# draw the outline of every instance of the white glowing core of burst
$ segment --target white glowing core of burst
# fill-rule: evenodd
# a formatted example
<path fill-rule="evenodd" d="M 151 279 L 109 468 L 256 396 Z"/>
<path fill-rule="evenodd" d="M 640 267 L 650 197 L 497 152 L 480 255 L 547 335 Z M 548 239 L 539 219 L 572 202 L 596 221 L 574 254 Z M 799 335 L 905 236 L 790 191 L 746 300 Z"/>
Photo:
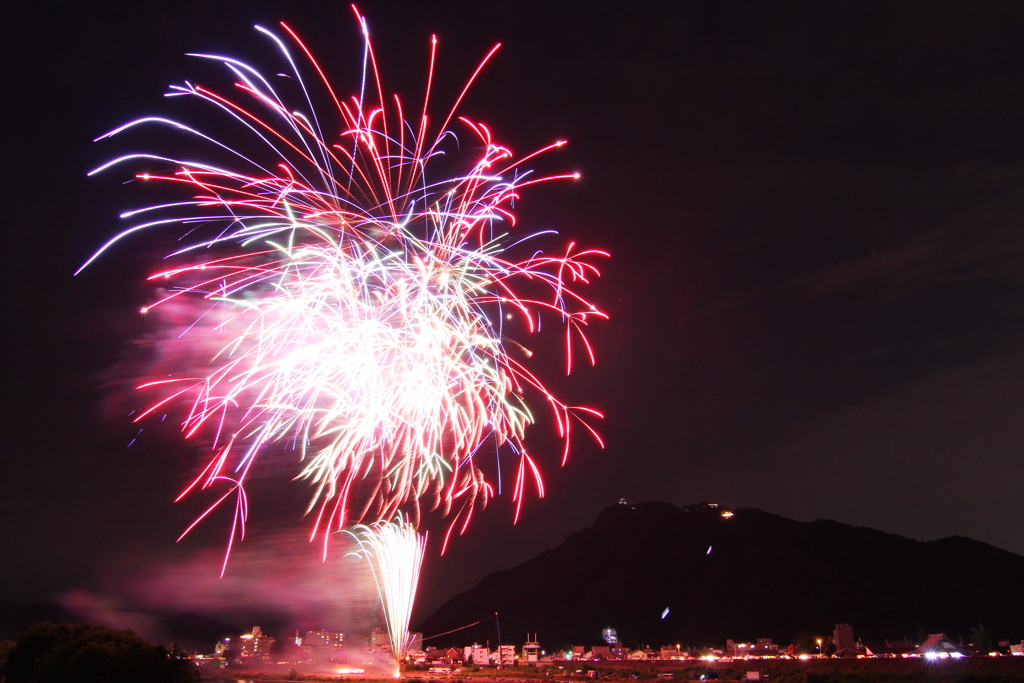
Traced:
<path fill-rule="evenodd" d="M 501 344 L 472 300 L 471 287 L 447 287 L 448 275 L 438 279 L 419 258 L 408 260 L 377 254 L 353 254 L 340 244 L 336 249 L 306 247 L 291 254 L 290 265 L 276 283 L 275 291 L 258 299 L 236 299 L 235 305 L 246 312 L 224 327 L 232 340 L 223 355 L 233 358 L 207 381 L 203 391 L 217 396 L 203 406 L 260 404 L 264 412 L 258 442 L 275 442 L 301 433 L 303 442 L 319 444 L 301 475 L 318 484 L 318 495 L 330 500 L 352 475 L 361 476 L 366 454 L 379 453 L 392 491 L 401 499 L 416 497 L 424 481 L 444 481 L 460 463 L 451 454 L 470 453 L 489 432 L 500 441 L 521 437 L 531 418 L 522 403 L 509 401 L 513 384 L 497 362 Z M 192 415 L 195 422 L 207 419 L 205 411 Z M 257 402 L 245 397 L 256 390 L 261 394 Z"/>

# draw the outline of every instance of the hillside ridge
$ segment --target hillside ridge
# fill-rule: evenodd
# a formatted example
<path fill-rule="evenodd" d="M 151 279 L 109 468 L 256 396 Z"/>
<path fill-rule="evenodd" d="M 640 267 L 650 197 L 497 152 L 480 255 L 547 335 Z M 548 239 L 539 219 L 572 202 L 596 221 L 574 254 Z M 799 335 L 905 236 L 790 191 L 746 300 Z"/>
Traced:
<path fill-rule="evenodd" d="M 429 637 L 498 613 L 505 642 L 516 642 L 527 633 L 538 633 L 543 644 L 553 647 L 600 644 L 601 629 L 614 626 L 625 644 L 722 645 L 727 638 L 744 641 L 766 636 L 786 645 L 802 631 L 828 634 L 836 623 L 851 623 L 857 635 L 866 639 L 916 637 L 920 630 L 966 636 L 971 627 L 983 622 L 1001 637 L 1024 638 L 1024 557 L 960 535 L 924 542 L 873 529 L 822 519 L 804 523 L 754 508 L 727 510 L 709 503 L 680 507 L 656 500 L 643 503 L 611 505 L 600 512 L 592 525 L 568 536 L 562 543 L 513 568 L 487 575 L 473 588 L 455 596 L 415 627 Z M 427 642 L 436 646 L 498 640 L 494 620 Z"/>

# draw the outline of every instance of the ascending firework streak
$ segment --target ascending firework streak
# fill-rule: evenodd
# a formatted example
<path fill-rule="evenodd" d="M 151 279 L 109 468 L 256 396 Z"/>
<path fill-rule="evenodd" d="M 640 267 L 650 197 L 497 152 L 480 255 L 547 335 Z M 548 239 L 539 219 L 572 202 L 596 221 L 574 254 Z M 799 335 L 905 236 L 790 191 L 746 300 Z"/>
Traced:
<path fill-rule="evenodd" d="M 405 517 L 399 515 L 392 521 L 379 522 L 368 525 L 357 525 L 350 533 L 358 543 L 359 549 L 354 554 L 365 558 L 372 569 L 378 593 L 383 606 L 389 639 L 396 665 L 400 666 L 410 646 L 408 628 L 426 543 L 426 534 L 418 534 Z"/>
<path fill-rule="evenodd" d="M 235 501 L 225 566 L 233 543 L 244 535 L 249 502 L 244 487 L 257 461 L 299 457 L 297 475 L 314 483 L 312 540 L 322 534 L 325 554 L 331 533 L 361 519 L 386 520 L 405 510 L 417 526 L 423 504 L 451 517 L 441 552 L 455 529 L 464 532 L 477 505 L 483 506 L 494 492 L 483 467 L 510 455 L 518 462 L 513 482 L 516 517 L 530 481 L 543 496 L 541 474 L 523 443 L 524 429 L 535 420 L 526 402 L 530 392 L 546 400 L 564 442 L 563 463 L 569 451 L 570 428 L 576 422 L 598 437 L 584 419 L 598 412 L 560 402 L 525 365 L 533 353 L 507 335 L 536 332 L 542 314 L 564 323 L 568 371 L 574 347 L 594 356 L 582 330 L 592 318 L 606 317 L 576 291 L 598 273 L 593 261 L 608 254 L 569 245 L 549 254 L 533 244 L 542 233 L 513 237 L 512 204 L 523 187 L 576 174 L 535 177 L 520 165 L 538 154 L 563 146 L 560 141 L 519 159 L 495 141 L 488 126 L 455 115 L 460 101 L 494 50 L 482 62 L 439 127 L 427 117 L 437 40 L 433 44 L 422 113 L 406 121 L 400 100 L 385 98 L 364 19 L 359 17 L 365 38 L 364 82 L 357 96 L 340 100 L 312 55 L 288 26 L 281 24 L 285 37 L 257 27 L 276 44 L 288 72 L 268 77 L 236 58 L 194 55 L 224 65 L 235 81 L 225 93 L 188 81 L 168 94 L 198 99 L 236 127 L 233 146 L 173 119 L 150 117 L 133 121 L 102 137 L 156 124 L 199 143 L 209 160 L 146 153 L 121 156 L 92 172 L 127 163 L 148 167 L 134 177 L 185 191 L 179 200 L 126 212 L 122 217 L 141 221 L 115 236 L 83 266 L 132 233 L 178 224 L 190 240 L 167 257 L 170 264 L 149 278 L 161 288 L 159 298 L 143 310 L 172 331 L 170 343 L 197 359 L 168 369 L 140 387 L 159 395 L 137 419 L 182 402 L 184 434 L 210 440 L 212 457 L 186 491 L 221 489 L 185 534 L 226 500 Z M 309 72 L 331 104 L 328 115 L 317 114 Z M 446 167 L 462 169 L 461 175 L 433 178 L 428 173 L 443 157 Z M 460 142 L 453 127 L 456 123 L 469 139 Z"/>

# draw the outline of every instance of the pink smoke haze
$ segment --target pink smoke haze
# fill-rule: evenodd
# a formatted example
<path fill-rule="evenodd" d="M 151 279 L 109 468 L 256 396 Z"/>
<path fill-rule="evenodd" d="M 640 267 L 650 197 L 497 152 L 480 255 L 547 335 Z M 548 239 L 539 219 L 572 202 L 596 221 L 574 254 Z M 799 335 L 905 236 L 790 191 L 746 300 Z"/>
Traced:
<path fill-rule="evenodd" d="M 160 637 L 154 621 L 162 616 L 189 613 L 219 619 L 246 631 L 267 616 L 293 630 L 327 628 L 349 633 L 367 633 L 382 620 L 374 583 L 365 562 L 342 551 L 350 545 L 339 538 L 338 552 L 330 554 L 326 562 L 320 561 L 316 546 L 296 538 L 294 533 L 266 534 L 238 546 L 225 577 L 219 578 L 223 557 L 222 548 L 215 546 L 192 552 L 179 544 L 178 558 L 153 558 L 139 562 L 138 558 L 123 558 L 116 567 L 110 566 L 102 572 L 95 590 L 77 589 L 62 596 L 61 603 L 84 618 L 107 627 L 133 628 L 145 636 Z M 283 638 L 287 633 L 270 633 Z M 132 611 L 122 605 L 133 605 Z"/>

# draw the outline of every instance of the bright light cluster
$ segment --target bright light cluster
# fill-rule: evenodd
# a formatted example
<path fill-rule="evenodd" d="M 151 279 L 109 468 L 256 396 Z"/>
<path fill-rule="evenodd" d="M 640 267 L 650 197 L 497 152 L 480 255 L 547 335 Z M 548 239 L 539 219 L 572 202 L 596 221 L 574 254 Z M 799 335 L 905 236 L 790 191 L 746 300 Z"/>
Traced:
<path fill-rule="evenodd" d="M 271 77 L 234 58 L 207 54 L 194 56 L 223 64 L 235 82 L 227 94 L 187 81 L 169 94 L 201 100 L 235 128 L 233 146 L 175 120 L 151 117 L 130 122 L 103 137 L 154 124 L 193 140 L 214 162 L 154 154 L 131 154 L 109 162 L 92 173 L 125 163 L 148 167 L 135 178 L 186 192 L 180 200 L 123 213 L 124 218 L 152 217 L 114 236 L 86 264 L 131 233 L 169 225 L 184 226 L 188 241 L 168 256 L 170 265 L 150 277 L 163 294 L 143 311 L 180 330 L 179 343 L 201 351 L 202 360 L 140 385 L 159 396 L 138 418 L 183 403 L 185 435 L 209 439 L 212 457 L 187 490 L 222 489 L 195 524 L 227 500 L 235 501 L 229 546 L 243 534 L 249 506 L 244 486 L 257 460 L 302 461 L 291 473 L 314 484 L 312 538 L 321 532 L 325 549 L 330 533 L 361 519 L 385 520 L 406 509 L 418 520 L 423 502 L 452 516 L 443 545 L 494 492 L 481 461 L 483 452 L 514 457 L 516 516 L 529 483 L 543 496 L 542 478 L 522 439 L 534 417 L 526 401 L 531 393 L 548 403 L 567 453 L 574 421 L 598 438 L 585 419 L 600 416 L 594 409 L 564 404 L 526 367 L 532 352 L 508 335 L 535 333 L 542 315 L 564 325 L 567 370 L 576 347 L 594 361 L 583 330 L 593 318 L 606 318 L 577 291 L 598 273 L 594 261 L 607 253 L 569 245 L 543 252 L 541 234 L 514 235 L 513 203 L 525 186 L 576 175 L 534 176 L 522 163 L 564 144 L 560 141 L 517 160 L 484 124 L 455 116 L 460 101 L 497 46 L 484 59 L 439 127 L 431 124 L 428 113 L 436 39 L 421 114 L 407 121 L 400 99 L 385 97 L 365 22 L 359 17 L 365 38 L 364 83 L 357 95 L 341 100 L 309 51 L 289 27 L 281 23 L 284 36 L 256 27 L 273 41 L 288 68 Z M 327 117 L 317 114 L 314 93 L 331 103 Z M 436 165 L 461 171 L 431 176 Z M 304 69 L 321 85 L 307 88 Z"/>

